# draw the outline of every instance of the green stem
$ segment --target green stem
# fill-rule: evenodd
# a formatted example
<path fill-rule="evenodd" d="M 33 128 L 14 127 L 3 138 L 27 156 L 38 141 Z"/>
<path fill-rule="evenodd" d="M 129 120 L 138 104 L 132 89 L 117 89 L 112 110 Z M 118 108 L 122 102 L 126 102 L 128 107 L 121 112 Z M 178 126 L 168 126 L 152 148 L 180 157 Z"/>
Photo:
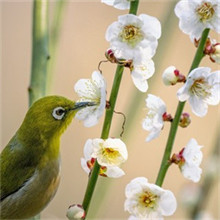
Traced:
<path fill-rule="evenodd" d="M 175 116 L 173 122 L 172 122 L 168 138 L 165 150 L 161 164 L 159 172 L 157 177 L 156 184 L 160 186 L 162 186 L 166 173 L 170 165 L 170 162 L 169 162 L 175 138 L 177 131 L 178 126 L 182 112 L 184 108 L 185 102 L 179 102 L 177 108 Z M 198 67 L 201 61 L 204 56 L 203 52 L 205 45 L 207 37 L 208 37 L 209 29 L 205 29 L 203 32 L 202 36 L 193 61 L 190 69 L 189 73 L 194 69 Z"/>
<path fill-rule="evenodd" d="M 120 85 L 124 68 L 123 66 L 118 65 L 116 71 L 112 88 L 109 101 L 109 106 L 110 106 L 106 111 L 105 118 L 102 130 L 101 138 L 103 139 L 107 139 L 108 138 L 112 120 L 114 110 Z M 97 161 L 96 161 L 89 179 L 86 191 L 83 202 L 83 207 L 86 213 L 87 216 L 89 208 L 89 207 L 96 184 L 99 175 L 100 167 L 100 166 Z M 129 13 L 132 14 L 136 15 L 138 7 L 139 1 L 139 0 L 131 1 Z"/>
<path fill-rule="evenodd" d="M 118 64 L 116 71 L 115 77 L 114 80 L 110 97 L 109 102 L 110 107 L 107 110 L 106 108 L 106 113 L 104 122 L 101 137 L 102 139 L 106 139 L 108 138 L 111 125 L 113 114 L 115 106 L 118 93 L 120 84 L 121 81 L 124 68 L 123 66 L 119 66 Z"/>
<path fill-rule="evenodd" d="M 49 56 L 48 47 L 49 49 L 48 40 L 48 0 L 34 0 L 33 14 L 33 18 L 32 41 L 32 56 L 31 77 L 29 89 L 29 105 L 30 105 L 35 101 L 41 97 L 45 96 L 46 92 L 47 80 L 47 73 Z"/>
<path fill-rule="evenodd" d="M 101 137 L 102 139 L 106 139 L 108 138 L 111 124 L 114 110 L 118 93 L 123 72 L 124 68 L 123 66 L 119 66 L 118 64 L 116 71 L 111 93 L 109 102 L 110 106 L 106 111 L 105 118 L 102 131 Z M 100 166 L 96 160 L 96 162 L 94 166 L 90 177 L 88 183 L 86 191 L 83 202 L 83 207 L 86 212 L 87 214 L 88 212 L 89 207 L 92 197 L 95 187 L 98 177 L 100 169 Z"/>
<path fill-rule="evenodd" d="M 139 2 L 139 0 L 134 0 L 136 1 L 131 1 L 130 3 L 130 7 L 129 14 L 133 14 L 136 15 L 137 13 Z"/>

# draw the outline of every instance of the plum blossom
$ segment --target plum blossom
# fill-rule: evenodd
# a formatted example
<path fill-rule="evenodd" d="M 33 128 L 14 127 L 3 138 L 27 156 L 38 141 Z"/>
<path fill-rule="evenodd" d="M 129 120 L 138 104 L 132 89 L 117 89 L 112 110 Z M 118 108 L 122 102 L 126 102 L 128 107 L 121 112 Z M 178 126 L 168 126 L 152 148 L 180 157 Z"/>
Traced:
<path fill-rule="evenodd" d="M 130 7 L 130 2 L 135 0 L 101 0 L 101 2 L 106 4 L 110 6 L 112 6 L 117 9 L 124 10 L 129 9 Z"/>
<path fill-rule="evenodd" d="M 183 102 L 189 99 L 189 103 L 194 114 L 200 117 L 202 117 L 206 115 L 208 110 L 208 105 L 218 105 L 220 100 L 220 71 L 216 71 L 211 73 L 211 69 L 207 67 L 200 67 L 191 71 L 183 87 L 182 87 L 178 90 L 177 95 L 180 101 Z"/>
<path fill-rule="evenodd" d="M 125 211 L 128 211 L 131 215 L 129 220 L 142 219 L 153 219 L 151 220 L 159 219 L 163 219 L 163 216 L 169 216 L 173 214 L 176 210 L 177 204 L 175 197 L 172 192 L 168 190 L 164 190 L 164 189 L 154 184 L 149 183 L 145 177 L 139 177 L 134 179 L 127 185 L 125 190 L 126 200 L 124 204 Z"/>
<path fill-rule="evenodd" d="M 219 0 L 182 0 L 177 3 L 177 4 L 175 8 L 175 13 L 176 15 L 179 19 L 179 26 L 182 31 L 187 34 L 190 35 L 191 40 L 197 39 L 198 40 L 201 36 L 202 33 L 204 29 L 209 28 L 214 30 L 219 33 L 220 33 L 220 27 L 219 23 L 220 17 L 220 4 Z"/>
<path fill-rule="evenodd" d="M 75 117 L 80 120 L 84 120 L 84 126 L 89 127 L 93 126 L 97 124 L 99 119 L 103 114 L 105 109 L 106 103 L 106 83 L 104 78 L 100 72 L 95 70 L 92 74 L 92 79 L 82 79 L 78 80 L 74 87 L 74 89 L 80 98 L 79 102 L 89 101 L 92 102 L 97 103 L 97 106 L 87 107 L 77 112 Z"/>
<path fill-rule="evenodd" d="M 150 59 L 155 53 L 158 44 L 157 40 L 161 37 L 161 26 L 159 21 L 154 17 L 145 14 L 141 14 L 138 16 L 131 14 L 125 14 L 127 15 L 122 15 L 118 17 L 118 21 L 111 24 L 108 28 L 106 32 L 106 40 L 110 42 L 110 47 L 114 50 L 117 57 L 128 60 L 133 60 L 136 56 L 137 60 L 140 56 L 140 49 L 144 50 L 144 53 L 148 54 Z"/>
<path fill-rule="evenodd" d="M 146 54 L 142 53 L 144 54 L 139 59 L 135 58 L 134 59 L 131 66 L 131 75 L 134 85 L 142 92 L 146 92 L 148 89 L 148 84 L 147 80 L 151 77 L 152 77 L 155 71 L 154 63 L 153 60 L 147 57 Z"/>
<path fill-rule="evenodd" d="M 199 167 L 202 161 L 203 155 L 201 151 L 202 146 L 198 145 L 197 141 L 193 138 L 187 143 L 187 144 L 185 148 L 182 149 L 178 154 L 174 154 L 172 157 L 171 161 L 172 161 L 178 165 L 184 177 L 194 182 L 198 182 L 200 179 L 202 171 L 203 170 Z"/>
<path fill-rule="evenodd" d="M 95 161 L 97 160 L 100 166 L 100 174 L 101 176 L 105 176 L 113 178 L 117 178 L 122 176 L 125 174 L 123 170 L 122 169 L 117 166 L 119 166 L 126 161 L 128 156 L 126 146 L 120 139 L 115 139 L 109 138 L 105 140 L 96 138 L 98 139 L 88 139 L 84 147 L 84 158 L 81 158 L 81 165 L 84 170 L 89 174 L 94 165 Z"/>
<path fill-rule="evenodd" d="M 146 100 L 146 107 L 148 108 L 148 112 L 145 119 L 143 121 L 142 126 L 144 130 L 150 131 L 150 133 L 146 139 L 147 142 L 159 136 L 160 132 L 162 129 L 164 125 L 164 121 L 163 117 L 165 113 L 166 115 L 166 106 L 164 102 L 158 97 L 154 95 L 150 94 L 148 94 L 148 96 Z"/>
<path fill-rule="evenodd" d="M 193 181 L 193 182 L 197 182 L 199 181 L 201 176 L 202 170 L 199 166 L 200 166 L 203 156 L 203 155 L 200 149 L 203 147 L 199 145 L 198 144 L 196 140 L 192 138 L 187 144 L 187 145 L 184 149 L 182 155 L 184 159 L 184 163 L 180 163 L 180 169 L 184 177 Z"/>

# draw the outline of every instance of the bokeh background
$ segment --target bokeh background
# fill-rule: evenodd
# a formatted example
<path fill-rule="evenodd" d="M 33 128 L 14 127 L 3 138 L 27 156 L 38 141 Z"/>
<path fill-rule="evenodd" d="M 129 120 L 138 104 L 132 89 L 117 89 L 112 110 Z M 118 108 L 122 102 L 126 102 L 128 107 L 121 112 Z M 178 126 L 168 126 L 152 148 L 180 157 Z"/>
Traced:
<path fill-rule="evenodd" d="M 127 145 L 130 159 L 122 166 L 127 175 L 119 179 L 107 179 L 100 176 L 90 209 L 90 219 L 125 219 L 130 215 L 125 212 L 123 206 L 125 198 L 124 191 L 126 184 L 136 177 L 141 176 L 147 177 L 150 182 L 155 182 L 168 135 L 170 124 L 166 124 L 159 138 L 146 144 L 145 139 L 148 133 L 142 129 L 141 123 L 146 114 L 145 101 L 147 95 L 137 91 L 132 82 L 129 71 L 125 70 L 116 106 L 116 110 L 124 113 L 127 117 L 123 139 Z M 107 28 L 118 16 L 128 12 L 118 10 L 101 3 L 97 1 L 69 1 L 65 4 L 59 41 L 50 94 L 62 95 L 71 99 L 78 99 L 73 89 L 75 83 L 81 78 L 90 78 L 93 71 L 97 69 L 99 61 L 106 59 L 104 54 L 109 45 L 105 38 L 105 32 Z M 0 137 L 2 149 L 8 142 L 20 125 L 28 108 L 28 94 L 27 89 L 30 81 L 31 59 L 32 1 L 3 1 L 1 3 L 1 119 L 1 128 Z M 162 34 L 154 61 L 156 66 L 156 73 L 149 81 L 150 88 L 149 92 L 159 96 L 166 102 L 168 111 L 174 115 L 178 101 L 176 95 L 176 91 L 181 85 L 170 87 L 164 86 L 161 79 L 162 71 L 170 65 L 174 65 L 183 73 L 187 74 L 196 50 L 189 37 L 181 32 L 178 27 L 178 21 L 173 12 L 175 1 L 162 0 L 164 1 L 141 0 L 138 13 L 145 13 L 157 17 L 162 23 Z M 104 115 L 98 125 L 91 128 L 85 128 L 81 122 L 74 120 L 61 139 L 62 175 L 60 187 L 54 199 L 42 213 L 42 219 L 65 219 L 65 214 L 69 205 L 82 202 L 88 178 L 80 165 L 80 159 L 83 155 L 84 144 L 88 138 L 96 138 L 100 137 Z M 187 102 L 184 110 L 191 114 L 192 124 L 186 129 L 179 128 L 174 147 L 173 152 L 178 152 L 193 136 L 203 147 L 204 159 L 201 166 L 204 170 L 209 166 L 207 161 L 215 143 L 216 136 L 219 132 L 218 128 L 219 118 L 219 107 L 211 106 L 205 118 L 199 118 L 193 115 Z M 173 191 L 178 201 L 178 208 L 174 215 L 166 219 L 190 219 L 184 201 L 190 202 L 196 195 L 199 184 L 195 184 L 183 178 L 177 166 L 172 166 L 169 170 L 163 185 L 164 188 Z M 211 190 L 209 196 L 205 198 L 205 206 L 202 210 L 214 219 L 219 219 L 219 175 L 217 175 L 215 182 L 210 186 Z M 116 65 L 104 62 L 101 67 L 107 82 L 109 95 L 115 71 Z M 122 116 L 114 114 L 110 137 L 119 137 L 123 120 Z M 200 66 L 210 66 L 213 71 L 220 67 L 212 63 L 207 56 L 205 57 Z M 54 13 L 55 1 L 50 1 L 50 24 Z M 215 33 L 211 32 L 211 36 L 218 37 Z M 217 167 L 219 159 L 213 167 Z"/>

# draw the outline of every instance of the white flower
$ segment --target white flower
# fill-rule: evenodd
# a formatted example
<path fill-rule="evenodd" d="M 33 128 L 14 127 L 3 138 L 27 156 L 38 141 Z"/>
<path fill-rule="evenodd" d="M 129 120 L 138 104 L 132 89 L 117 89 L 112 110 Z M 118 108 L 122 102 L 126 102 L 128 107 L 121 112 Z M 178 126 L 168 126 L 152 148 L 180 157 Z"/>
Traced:
<path fill-rule="evenodd" d="M 130 2 L 135 0 L 101 0 L 101 2 L 107 4 L 107 5 L 115 7 L 116 9 L 125 10 L 130 8 Z"/>
<path fill-rule="evenodd" d="M 74 220 L 81 219 L 85 217 L 85 212 L 82 206 L 77 204 L 73 204 L 75 205 L 71 205 L 68 209 L 66 215 L 69 220 Z"/>
<path fill-rule="evenodd" d="M 180 19 L 179 24 L 180 29 L 185 33 L 190 35 L 190 37 L 193 41 L 194 38 L 199 39 L 204 29 L 209 28 L 214 30 L 219 33 L 220 33 L 220 27 L 219 23 L 220 17 L 220 4 L 219 0 L 182 0 L 177 3 L 177 4 L 175 8 L 175 12 L 176 16 Z"/>
<path fill-rule="evenodd" d="M 175 66 L 169 66 L 168 69 L 167 67 L 163 73 L 162 77 L 164 84 L 168 86 L 171 85 L 175 85 L 177 83 L 178 79 L 178 78 L 175 73 L 176 69 L 177 70 Z"/>
<path fill-rule="evenodd" d="M 98 163 L 103 166 L 118 166 L 120 165 L 127 160 L 128 156 L 126 145 L 119 139 L 115 138 L 109 138 L 105 140 L 101 139 L 94 139 L 92 140 L 93 150 L 92 157 L 97 158 Z"/>
<path fill-rule="evenodd" d="M 156 48 L 158 43 L 156 39 L 160 38 L 161 32 L 161 26 L 159 21 L 154 17 L 148 15 L 142 14 L 138 16 L 131 14 L 127 14 L 118 17 L 118 21 L 111 24 L 108 28 L 106 32 L 106 40 L 110 42 L 110 47 L 115 51 L 119 52 L 115 53 L 121 56 L 117 58 L 129 59 L 133 60 L 134 57 L 139 57 L 140 47 L 148 53 L 150 58 L 155 54 Z"/>
<path fill-rule="evenodd" d="M 132 216 L 129 218 L 134 219 L 153 219 L 151 220 L 159 219 L 163 219 L 163 216 L 168 216 L 172 215 L 175 211 L 177 206 L 176 200 L 172 192 L 168 190 L 165 190 L 158 186 L 154 184 L 149 183 L 147 179 L 143 177 L 139 177 L 134 179 L 127 185 L 125 190 L 126 200 L 124 204 L 125 210 L 129 212 Z"/>
<path fill-rule="evenodd" d="M 159 136 L 160 132 L 163 127 L 164 123 L 163 116 L 166 112 L 166 106 L 164 102 L 158 97 L 151 94 L 148 94 L 148 96 L 146 100 L 146 107 L 148 108 L 148 112 L 142 124 L 144 130 L 150 131 L 150 133 L 146 139 L 146 141 L 149 141 Z"/>
<path fill-rule="evenodd" d="M 189 103 L 192 109 L 193 113 L 200 117 L 202 117 L 206 115 L 208 110 L 208 104 L 211 105 L 216 105 L 219 103 L 220 99 L 220 71 L 212 72 L 211 74 L 211 69 L 207 67 L 200 67 L 191 71 L 183 87 L 182 87 L 178 90 L 177 95 L 180 101 L 183 102 L 189 99 Z"/>
<path fill-rule="evenodd" d="M 77 112 L 76 117 L 77 119 L 85 121 L 84 122 L 84 126 L 89 127 L 93 126 L 97 124 L 99 119 L 102 115 L 104 112 L 106 104 L 106 84 L 105 80 L 100 72 L 96 71 L 94 71 L 92 75 L 92 79 L 81 79 L 75 84 L 74 88 L 76 92 L 80 98 L 79 102 L 85 101 L 89 101 L 97 103 L 97 106 L 87 107 Z"/>
<path fill-rule="evenodd" d="M 148 84 L 147 79 L 149 79 L 154 74 L 155 70 L 154 63 L 152 59 L 148 58 L 148 56 L 143 52 L 141 57 L 137 59 L 138 58 L 134 58 L 131 69 L 131 74 L 133 82 L 138 89 L 142 92 L 146 92 L 148 89 Z"/>
<path fill-rule="evenodd" d="M 116 178 L 120 177 L 125 174 L 123 170 L 118 167 L 120 165 L 124 162 L 126 161 L 128 156 L 126 147 L 124 143 L 119 139 L 114 139 L 110 138 L 105 140 L 101 139 L 88 139 L 85 145 L 84 150 L 84 158 L 81 158 L 81 165 L 84 170 L 89 174 L 91 170 L 92 169 L 96 159 L 98 159 L 97 160 L 101 167 L 100 171 L 100 175 L 109 177 Z"/>
<path fill-rule="evenodd" d="M 201 163 L 203 155 L 200 149 L 203 147 L 201 146 L 199 146 L 196 140 L 192 138 L 184 149 L 182 154 L 183 160 L 184 158 L 183 162 L 181 162 L 179 166 L 184 177 L 193 181 L 194 182 L 198 182 L 200 179 L 202 171 L 203 170 L 199 167 Z"/>

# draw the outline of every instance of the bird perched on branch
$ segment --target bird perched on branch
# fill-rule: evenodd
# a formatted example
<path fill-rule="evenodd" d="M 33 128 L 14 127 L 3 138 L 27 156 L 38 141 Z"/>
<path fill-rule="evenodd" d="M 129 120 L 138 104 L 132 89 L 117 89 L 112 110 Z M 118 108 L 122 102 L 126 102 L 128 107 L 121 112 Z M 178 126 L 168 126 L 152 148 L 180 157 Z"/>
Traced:
<path fill-rule="evenodd" d="M 60 179 L 60 152 L 59 148 L 60 144 L 60 137 L 72 120 L 77 111 L 85 107 L 95 105 L 94 103 L 88 102 L 79 102 L 77 103 L 60 96 L 49 96 L 40 99 L 33 104 L 28 111 L 21 126 L 3 150 L 0 156 L 0 182 L 0 193 L 1 199 L 0 208 L 0 219 L 20 219 L 33 217 L 39 213 L 44 209 L 54 196 L 58 187 Z"/>

